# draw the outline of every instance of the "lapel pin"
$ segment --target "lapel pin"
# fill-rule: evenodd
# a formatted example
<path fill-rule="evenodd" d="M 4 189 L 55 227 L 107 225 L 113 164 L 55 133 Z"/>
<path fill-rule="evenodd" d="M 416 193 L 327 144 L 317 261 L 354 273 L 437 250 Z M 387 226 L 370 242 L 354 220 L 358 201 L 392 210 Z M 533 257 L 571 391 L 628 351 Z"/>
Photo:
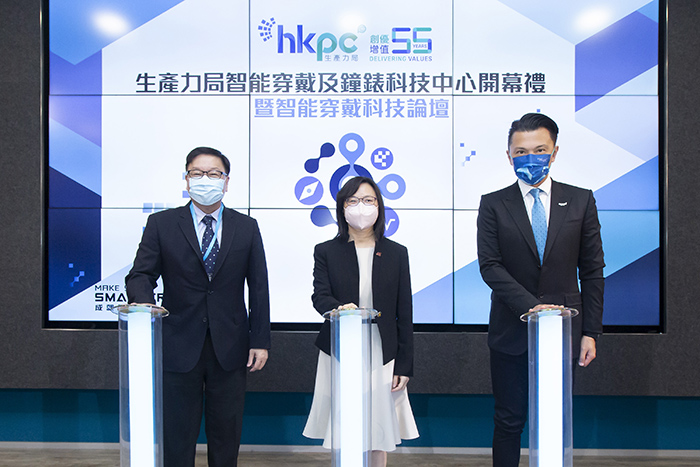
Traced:
<path fill-rule="evenodd" d="M 381 252 L 377 252 L 375 253 L 376 255 L 377 256 L 381 257 Z"/>
<path fill-rule="evenodd" d="M 562 207 L 567 205 L 568 203 L 569 202 L 564 202 L 562 203 L 558 203 L 560 207 L 561 205 Z"/>

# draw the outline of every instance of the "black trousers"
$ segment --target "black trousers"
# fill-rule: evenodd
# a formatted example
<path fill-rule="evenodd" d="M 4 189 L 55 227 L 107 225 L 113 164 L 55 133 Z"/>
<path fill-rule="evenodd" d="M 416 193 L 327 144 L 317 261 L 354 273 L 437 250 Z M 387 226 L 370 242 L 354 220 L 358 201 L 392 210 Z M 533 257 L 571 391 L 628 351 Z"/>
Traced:
<path fill-rule="evenodd" d="M 490 349 L 490 363 L 493 395 L 495 401 L 493 446 L 493 467 L 517 467 L 520 459 L 520 451 L 521 437 L 528 415 L 528 352 L 518 355 L 510 355 Z"/>
<path fill-rule="evenodd" d="M 528 417 L 529 395 L 528 352 L 513 356 L 490 349 L 492 388 L 495 401 L 493 448 L 493 467 L 517 467 L 520 459 L 520 451 L 521 435 Z M 572 361 L 572 387 L 575 380 L 576 370 L 578 366 L 578 355 Z"/>
<path fill-rule="evenodd" d="M 192 371 L 186 373 L 164 372 L 163 385 L 164 467 L 193 467 L 195 463 L 196 443 L 200 429 L 203 410 L 208 448 L 208 463 L 210 467 L 236 466 L 240 443 L 246 383 L 246 366 L 232 371 L 225 371 L 219 364 L 214 351 L 208 332 L 199 362 Z"/>

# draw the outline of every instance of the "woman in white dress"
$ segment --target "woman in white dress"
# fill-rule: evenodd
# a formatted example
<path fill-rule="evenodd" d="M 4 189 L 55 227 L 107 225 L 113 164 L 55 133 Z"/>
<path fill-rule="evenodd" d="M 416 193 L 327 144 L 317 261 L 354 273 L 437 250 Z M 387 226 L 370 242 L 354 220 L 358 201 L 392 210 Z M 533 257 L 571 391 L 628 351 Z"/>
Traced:
<path fill-rule="evenodd" d="M 377 309 L 381 314 L 372 324 L 372 466 L 386 466 L 386 451 L 393 451 L 402 439 L 413 439 L 419 436 L 405 387 L 413 373 L 413 344 L 412 299 L 407 248 L 384 237 L 385 221 L 384 205 L 379 188 L 371 178 L 355 177 L 346 182 L 336 196 L 337 206 L 338 235 L 332 240 L 316 245 L 314 253 L 314 291 L 312 298 L 315 309 L 321 314 L 333 309 L 365 307 Z M 330 376 L 330 325 L 325 321 L 315 344 L 320 348 L 313 403 L 303 435 L 310 438 L 324 439 L 324 447 L 330 448 L 331 423 Z"/>

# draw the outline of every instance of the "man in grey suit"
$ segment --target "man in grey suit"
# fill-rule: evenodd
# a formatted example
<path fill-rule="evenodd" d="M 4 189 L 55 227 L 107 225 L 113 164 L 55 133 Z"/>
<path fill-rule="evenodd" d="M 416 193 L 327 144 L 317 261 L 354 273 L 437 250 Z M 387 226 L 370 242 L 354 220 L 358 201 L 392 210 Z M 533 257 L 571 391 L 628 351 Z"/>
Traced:
<path fill-rule="evenodd" d="M 520 318 L 521 314 L 555 305 L 578 309 L 580 313 L 572 322 L 573 352 L 580 366 L 586 366 L 596 357 L 596 340 L 602 332 L 604 265 L 600 228 L 593 192 L 550 180 L 549 170 L 558 153 L 557 139 L 558 127 L 552 119 L 542 114 L 530 113 L 513 122 L 509 132 L 507 154 L 518 178 L 515 184 L 482 197 L 477 222 L 477 241 L 479 264 L 482 277 L 492 290 L 488 340 L 495 407 L 493 446 L 493 465 L 497 467 L 517 467 L 520 455 L 520 439 L 527 418 L 528 390 L 527 328 Z"/>

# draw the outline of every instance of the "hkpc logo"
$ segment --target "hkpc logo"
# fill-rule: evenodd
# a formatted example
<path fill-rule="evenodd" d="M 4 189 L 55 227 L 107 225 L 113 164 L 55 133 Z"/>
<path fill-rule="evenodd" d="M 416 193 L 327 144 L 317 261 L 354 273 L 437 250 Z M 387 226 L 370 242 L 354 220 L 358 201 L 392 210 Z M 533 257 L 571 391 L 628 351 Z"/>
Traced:
<path fill-rule="evenodd" d="M 316 61 L 323 61 L 325 54 L 330 54 L 339 50 L 346 54 L 353 54 L 358 48 L 355 43 L 359 36 L 350 32 L 346 32 L 338 37 L 332 33 L 326 32 L 318 35 L 314 32 L 308 32 L 304 30 L 304 26 L 300 24 L 293 28 L 286 28 L 282 24 L 277 25 L 274 17 L 269 20 L 262 20 L 258 28 L 260 37 L 263 41 L 276 40 L 278 54 L 290 53 L 295 54 L 311 53 L 316 55 Z M 358 34 L 364 33 L 367 28 L 363 25 L 359 25 L 357 29 Z"/>

